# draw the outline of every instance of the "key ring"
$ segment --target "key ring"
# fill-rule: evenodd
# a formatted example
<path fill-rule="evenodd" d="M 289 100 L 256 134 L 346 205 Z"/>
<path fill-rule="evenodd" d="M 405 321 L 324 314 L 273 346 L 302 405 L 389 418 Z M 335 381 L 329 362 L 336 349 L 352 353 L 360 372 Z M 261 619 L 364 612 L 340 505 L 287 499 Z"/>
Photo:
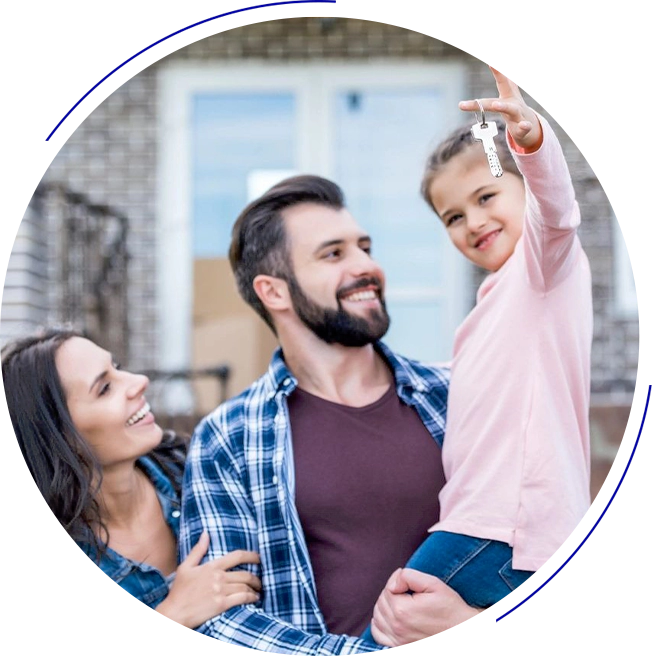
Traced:
<path fill-rule="evenodd" d="M 474 114 L 477 122 L 481 123 L 481 126 L 484 127 L 487 125 L 485 118 L 485 111 L 479 99 L 475 99 L 475 101 L 478 105 L 479 109 L 481 113 L 481 120 L 477 118 L 479 117 L 475 111 Z"/>

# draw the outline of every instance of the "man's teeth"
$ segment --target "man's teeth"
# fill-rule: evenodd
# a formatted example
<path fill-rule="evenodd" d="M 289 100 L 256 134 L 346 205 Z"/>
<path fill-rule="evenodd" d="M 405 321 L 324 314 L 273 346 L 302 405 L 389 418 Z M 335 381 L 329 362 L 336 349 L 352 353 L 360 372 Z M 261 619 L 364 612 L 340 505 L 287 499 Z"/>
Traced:
<path fill-rule="evenodd" d="M 126 423 L 129 426 L 131 426 L 143 419 L 150 411 L 150 405 L 146 402 L 145 405 L 136 413 L 129 418 Z"/>
<path fill-rule="evenodd" d="M 359 301 L 363 301 L 374 300 L 378 297 L 375 291 L 369 290 L 371 291 L 367 291 L 357 292 L 352 294 L 346 297 L 346 300 L 355 302 Z"/>

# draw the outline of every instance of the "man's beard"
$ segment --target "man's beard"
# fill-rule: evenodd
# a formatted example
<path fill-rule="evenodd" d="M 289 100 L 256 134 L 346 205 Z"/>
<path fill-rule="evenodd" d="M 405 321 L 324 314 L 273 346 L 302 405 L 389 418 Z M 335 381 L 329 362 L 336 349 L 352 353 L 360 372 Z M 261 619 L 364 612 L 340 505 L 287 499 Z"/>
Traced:
<path fill-rule="evenodd" d="M 354 315 L 348 312 L 343 308 L 339 297 L 343 291 L 349 293 L 356 289 L 376 285 L 380 293 L 381 285 L 379 280 L 374 277 L 359 280 L 356 284 L 339 291 L 337 300 L 338 306 L 337 310 L 324 307 L 311 300 L 303 291 L 293 273 L 288 278 L 288 286 L 295 311 L 300 320 L 319 338 L 323 341 L 330 344 L 338 344 L 349 347 L 361 347 L 376 341 L 385 335 L 389 327 L 390 320 L 386 310 L 384 299 L 380 298 L 381 309 L 371 311 L 368 318 Z"/>

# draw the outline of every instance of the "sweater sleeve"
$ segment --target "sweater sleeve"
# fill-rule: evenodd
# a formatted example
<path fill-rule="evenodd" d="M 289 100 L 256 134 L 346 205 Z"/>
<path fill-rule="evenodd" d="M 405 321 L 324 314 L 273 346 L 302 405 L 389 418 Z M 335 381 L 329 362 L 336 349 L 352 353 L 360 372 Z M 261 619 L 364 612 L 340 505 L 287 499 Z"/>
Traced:
<path fill-rule="evenodd" d="M 577 260 L 581 251 L 577 230 L 580 223 L 580 213 L 567 164 L 559 142 L 548 122 L 541 115 L 539 118 L 543 131 L 543 141 L 541 147 L 533 153 L 525 154 L 518 152 L 508 136 L 509 145 L 517 165 L 523 176 L 526 194 L 526 205 L 523 230 L 523 249 L 530 284 L 537 290 L 544 293 L 551 290 L 567 277 Z"/>

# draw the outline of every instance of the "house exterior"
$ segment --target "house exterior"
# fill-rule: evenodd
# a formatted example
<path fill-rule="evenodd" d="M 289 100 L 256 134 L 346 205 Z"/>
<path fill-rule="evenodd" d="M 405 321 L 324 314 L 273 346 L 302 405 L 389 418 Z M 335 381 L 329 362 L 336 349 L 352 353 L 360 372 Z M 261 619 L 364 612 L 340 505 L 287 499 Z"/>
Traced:
<path fill-rule="evenodd" d="M 374 254 L 388 273 L 388 305 L 393 318 L 388 343 L 407 355 L 430 361 L 448 360 L 455 327 L 473 305 L 475 291 L 483 276 L 453 251 L 442 228 L 417 194 L 426 153 L 453 127 L 466 119 L 457 109 L 458 99 L 494 96 L 493 80 L 484 63 L 447 44 L 418 33 L 385 24 L 345 18 L 293 18 L 249 25 L 206 38 L 171 54 L 128 81 L 88 116 L 55 158 L 43 183 L 64 191 L 34 199 L 23 221 L 10 262 L 3 300 L 0 339 L 5 340 L 42 324 L 68 320 L 70 293 L 61 264 L 69 253 L 62 237 L 70 203 L 93 216 L 100 212 L 104 249 L 89 260 L 97 278 L 99 261 L 113 262 L 113 272 L 128 271 L 128 277 L 100 293 L 103 325 L 94 306 L 74 316 L 94 316 L 96 331 L 120 317 L 110 341 L 133 370 L 182 370 L 227 363 L 232 367 L 228 393 L 236 393 L 262 372 L 275 342 L 266 327 L 237 297 L 226 261 L 230 226 L 245 203 L 278 179 L 294 172 L 311 172 L 333 178 L 342 185 L 353 214 L 374 236 Z M 592 372 L 594 454 L 599 462 L 611 463 L 628 416 L 638 362 L 638 315 L 632 275 L 619 228 L 601 184 L 572 141 L 538 103 L 527 99 L 552 122 L 562 142 L 584 218 L 580 235 L 592 267 L 595 327 Z M 170 412 L 188 410 L 187 385 L 165 396 Z M 121 217 L 127 219 L 123 253 L 114 238 Z M 214 394 L 208 389 L 199 392 L 201 410 L 214 406 Z M 117 297 L 125 299 L 125 308 L 115 308 Z"/>

